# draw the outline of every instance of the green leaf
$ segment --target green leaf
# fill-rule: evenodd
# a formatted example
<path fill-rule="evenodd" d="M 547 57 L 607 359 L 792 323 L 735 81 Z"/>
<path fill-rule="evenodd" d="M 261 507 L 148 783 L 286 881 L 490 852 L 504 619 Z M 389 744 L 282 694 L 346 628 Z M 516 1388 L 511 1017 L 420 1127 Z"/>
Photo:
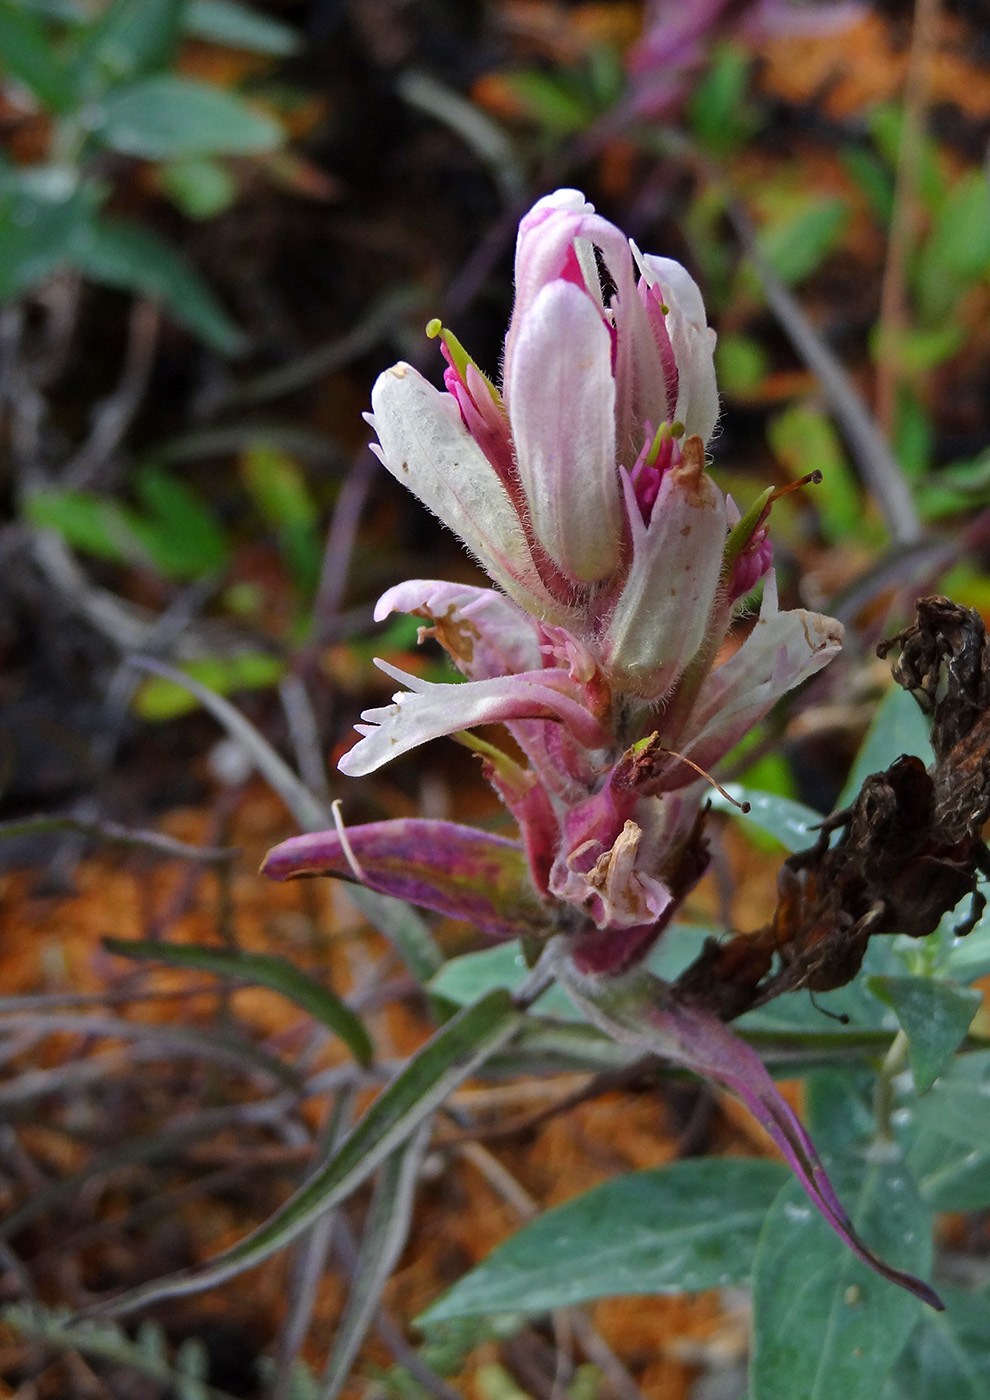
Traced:
<path fill-rule="evenodd" d="M 26 498 L 23 509 L 26 519 L 36 527 L 56 530 L 71 546 L 92 555 L 118 563 L 132 562 L 141 555 L 130 529 L 128 512 L 114 501 L 87 492 L 50 490 L 35 492 Z"/>
<path fill-rule="evenodd" d="M 935 760 L 930 739 L 930 723 L 912 696 L 898 685 L 893 685 L 882 701 L 856 758 L 837 805 L 841 809 L 854 801 L 865 779 L 873 773 L 885 771 L 903 754 L 918 756 L 928 766 Z"/>
<path fill-rule="evenodd" d="M 986 1091 L 990 1080 L 990 1054 L 983 1052 L 960 1057 L 924 1098 L 900 1109 L 894 1119 L 908 1147 L 907 1161 L 924 1201 L 936 1210 L 981 1210 L 990 1205 L 990 1094 Z"/>
<path fill-rule="evenodd" d="M 944 947 L 944 953 L 938 965 L 940 972 L 957 982 L 970 983 L 990 972 L 990 904 L 987 905 L 974 928 L 964 937 L 952 937 Z M 957 908 L 946 916 L 950 930 L 957 926 L 969 911 L 971 900 L 967 895 Z"/>
<path fill-rule="evenodd" d="M 247 690 L 262 689 L 277 684 L 285 673 L 286 663 L 282 658 L 263 652 L 242 651 L 223 656 L 197 658 L 182 665 L 183 673 L 221 695 Z M 134 711 L 141 719 L 153 722 L 166 721 L 194 711 L 199 703 L 181 684 L 159 677 L 151 677 L 140 684 L 132 703 Z"/>
<path fill-rule="evenodd" d="M 791 201 L 791 208 L 779 213 L 760 230 L 759 243 L 761 250 L 779 277 L 788 284 L 798 283 L 813 273 L 840 242 L 848 221 L 848 212 L 843 200 L 802 197 Z"/>
<path fill-rule="evenodd" d="M 241 461 L 242 478 L 261 515 L 274 529 L 279 541 L 281 552 L 299 590 L 305 593 L 312 592 L 317 585 L 322 558 L 322 544 L 319 534 L 319 512 L 309 490 L 305 476 L 295 460 L 284 451 L 258 442 L 248 449 Z"/>
<path fill-rule="evenodd" d="M 766 1161 L 698 1159 L 619 1176 L 534 1220 L 501 1245 L 418 1318 L 417 1325 L 430 1325 L 456 1316 L 521 1311 L 536 1314 L 606 1296 L 696 1291 L 742 1281 L 748 1277 L 763 1219 L 788 1175 L 783 1165 Z"/>
<path fill-rule="evenodd" d="M 429 981 L 430 992 L 458 1005 L 466 1004 L 493 988 L 503 987 L 513 991 L 520 987 L 528 974 L 527 962 L 517 940 L 447 960 Z M 698 956 L 706 939 L 713 936 L 714 929 L 674 923 L 667 928 L 648 961 L 649 968 L 658 976 L 671 981 Z M 582 1016 L 561 986 L 555 984 L 540 998 L 539 1013 L 564 1021 L 581 1021 Z"/>
<path fill-rule="evenodd" d="M 275 955 L 245 952 L 241 950 L 149 941 L 133 941 L 106 937 L 103 944 L 112 954 L 140 961 L 149 961 L 211 973 L 252 985 L 261 986 L 284 996 L 342 1039 L 360 1065 L 368 1065 L 374 1057 L 374 1046 L 363 1023 L 336 993 L 302 972 L 286 959 Z"/>
<path fill-rule="evenodd" d="M 874 976 L 867 979 L 869 988 L 880 1000 L 894 1009 L 902 1028 L 909 1038 L 909 1056 L 916 1092 L 924 1095 L 954 1057 L 982 1001 L 982 995 L 978 990 L 961 988 L 934 978 L 915 976 L 893 977 Z"/>
<path fill-rule="evenodd" d="M 911 1108 L 914 1131 L 920 1134 L 937 1134 L 968 1147 L 982 1149 L 990 1144 L 990 1051 L 982 1051 L 960 1057 L 934 1086 L 924 1100 Z"/>
<path fill-rule="evenodd" d="M 990 1392 L 990 1334 L 987 1327 L 990 1299 L 985 1288 L 973 1295 L 954 1289 L 943 1290 L 946 1312 L 939 1314 L 927 1312 L 912 1331 L 908 1344 L 894 1368 L 894 1376 L 908 1400 L 984 1400 Z"/>
<path fill-rule="evenodd" d="M 830 418 L 810 402 L 792 405 L 768 420 L 767 435 L 772 451 L 791 479 L 796 480 L 814 470 L 820 470 L 823 477 L 822 485 L 809 494 L 809 499 L 817 508 L 827 540 L 833 542 L 864 537 L 865 505 L 862 492 L 852 472 L 838 436 Z"/>
<path fill-rule="evenodd" d="M 227 47 L 275 57 L 288 56 L 298 51 L 301 45 L 297 32 L 288 26 L 230 0 L 191 0 L 186 13 L 185 30 L 190 36 Z"/>
<path fill-rule="evenodd" d="M 222 573 L 227 564 L 229 552 L 225 537 L 204 502 L 185 483 L 158 466 L 147 464 L 138 471 L 136 482 L 137 492 L 148 513 L 146 518 L 136 517 L 130 525 L 159 570 L 168 577 L 193 578 Z"/>
<path fill-rule="evenodd" d="M 201 157 L 222 154 L 251 154 L 277 149 L 285 136 L 279 124 L 255 111 L 236 95 L 196 80 L 173 75 L 150 76 L 109 92 L 102 102 L 102 120 L 94 132 L 103 143 L 118 152 L 151 160 Z"/>
<path fill-rule="evenodd" d="M 715 361 L 718 382 L 722 391 L 734 397 L 745 398 L 755 393 L 763 383 L 769 373 L 770 361 L 766 350 L 760 342 L 752 337 L 739 334 L 727 333 L 720 336 L 716 346 Z"/>
<path fill-rule="evenodd" d="M 504 80 L 511 91 L 526 109 L 528 115 L 548 133 L 559 137 L 582 132 L 595 117 L 594 105 L 576 82 L 563 71 L 545 72 L 536 69 L 514 70 L 504 74 Z"/>
<path fill-rule="evenodd" d="M 772 793 L 758 791 L 737 783 L 725 784 L 728 799 L 716 790 L 709 795 L 713 810 L 725 812 L 745 825 L 750 825 L 775 838 L 789 853 L 814 845 L 817 838 L 817 828 L 823 820 L 822 814 L 798 801 Z M 749 803 L 749 812 L 742 812 L 737 804 Z"/>
<path fill-rule="evenodd" d="M 449 1095 L 515 1033 L 523 1019 L 506 992 L 494 992 L 473 1006 L 464 1009 L 442 1027 L 375 1101 L 339 1149 L 273 1216 L 245 1239 L 207 1263 L 138 1287 L 93 1312 L 120 1314 L 149 1302 L 201 1292 L 249 1269 L 287 1246 L 323 1213 L 345 1199 L 440 1106 Z"/>
<path fill-rule="evenodd" d="M 245 348 L 245 338 L 195 270 L 167 244 L 147 229 L 116 220 L 100 219 L 87 224 L 73 240 L 72 259 L 75 265 L 94 281 L 160 299 L 175 320 L 223 354 L 236 355 Z"/>
<path fill-rule="evenodd" d="M 46 109 L 60 114 L 71 111 L 77 99 L 70 72 L 61 61 L 45 29 L 23 5 L 9 0 L 0 0 L 0 60 L 5 71 L 30 91 Z"/>
<path fill-rule="evenodd" d="M 875 1276 L 849 1252 L 808 1203 L 797 1181 L 784 1187 L 767 1216 L 756 1254 L 753 1284 L 754 1332 L 750 1398 L 759 1400 L 873 1400 L 923 1308 L 919 1301 Z M 852 1162 L 847 1159 L 846 1168 L 833 1172 L 833 1180 L 858 1232 L 887 1260 L 913 1273 L 926 1272 L 931 1258 L 930 1220 L 902 1163 L 897 1160 Z"/>
<path fill-rule="evenodd" d="M 517 989 L 528 976 L 529 970 L 518 940 L 514 940 L 450 959 L 439 968 L 429 982 L 429 992 L 457 1005 L 465 1005 L 496 988 Z M 580 1016 L 562 988 L 554 984 L 539 1001 L 540 1015 L 550 1015 L 566 1020 L 581 1020 Z"/>
<path fill-rule="evenodd" d="M 878 223 L 885 229 L 888 225 L 893 211 L 894 195 L 894 184 L 890 172 L 874 152 L 862 147 L 844 146 L 839 153 L 840 162 L 867 200 Z"/>
<path fill-rule="evenodd" d="M 93 186 L 80 185 L 70 173 L 60 168 L 44 166 L 18 170 L 0 163 L 0 301 L 7 301 L 50 277 L 72 261 L 75 242 L 86 231 L 100 196 Z"/>
<path fill-rule="evenodd" d="M 937 142 L 930 135 L 925 135 L 921 142 L 917 172 L 917 187 L 926 208 L 934 216 L 943 205 L 948 195 L 947 183 L 941 168 L 941 153 Z M 867 123 L 875 145 L 886 160 L 891 170 L 896 170 L 899 162 L 904 120 L 903 108 L 899 104 L 887 103 L 878 105 L 868 114 Z"/>
<path fill-rule="evenodd" d="M 192 158 L 168 162 L 157 171 L 156 179 L 161 188 L 178 208 L 190 219 L 205 220 L 215 217 L 230 207 L 236 200 L 238 191 L 237 182 L 230 170 L 218 161 L 207 158 Z"/>
<path fill-rule="evenodd" d="M 930 323 L 951 313 L 964 290 L 990 273 L 990 216 L 986 175 L 980 170 L 973 170 L 956 182 L 937 211 L 931 233 L 919 249 L 916 267 L 916 283 L 922 316 Z"/>
<path fill-rule="evenodd" d="M 168 66 L 176 54 L 186 0 L 113 0 L 90 28 L 77 56 L 75 67 L 79 89 L 92 97 L 115 85 L 132 79 L 142 72 Z"/>
<path fill-rule="evenodd" d="M 692 130 L 702 145 L 718 157 L 728 157 L 759 128 L 760 114 L 749 98 L 750 80 L 753 61 L 752 54 L 741 47 L 728 43 L 721 43 L 716 46 L 710 68 L 689 98 L 688 113 Z"/>

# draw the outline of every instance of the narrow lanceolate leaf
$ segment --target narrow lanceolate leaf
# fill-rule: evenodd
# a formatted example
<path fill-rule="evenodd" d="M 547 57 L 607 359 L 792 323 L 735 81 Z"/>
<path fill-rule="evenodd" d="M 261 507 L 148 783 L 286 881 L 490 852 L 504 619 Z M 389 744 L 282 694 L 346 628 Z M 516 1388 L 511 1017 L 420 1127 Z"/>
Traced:
<path fill-rule="evenodd" d="M 868 979 L 869 988 L 880 1000 L 893 1008 L 902 1028 L 909 1038 L 909 1057 L 916 1091 L 920 1095 L 927 1092 L 952 1060 L 982 1002 L 982 994 L 976 989 L 958 987 L 929 977 L 913 976 L 875 976 Z"/>
<path fill-rule="evenodd" d="M 245 337 L 228 315 L 211 290 L 191 265 L 167 243 L 149 230 L 119 219 L 93 218 L 73 237 L 71 259 L 75 267 L 96 282 L 140 293 L 162 302 L 175 321 L 225 355 L 236 355 L 246 347 Z"/>
<path fill-rule="evenodd" d="M 751 1400 L 874 1400 L 911 1329 L 922 1321 L 917 1304 L 905 1291 L 886 1288 L 832 1235 L 793 1182 L 783 1190 L 768 1215 L 757 1253 L 754 1274 L 754 1349 L 751 1371 Z M 892 1148 L 893 1158 L 885 1161 L 848 1160 L 839 1178 L 856 1228 L 869 1234 L 888 1255 L 906 1268 L 925 1270 L 931 1259 L 931 1223 L 908 1174 Z"/>
<path fill-rule="evenodd" d="M 383 1289 L 405 1246 L 411 1222 L 415 1191 L 423 1156 L 430 1137 L 430 1123 L 425 1123 L 382 1164 L 365 1226 L 356 1275 L 352 1280 L 344 1313 L 335 1336 L 333 1349 L 328 1361 L 320 1400 L 335 1400 L 346 1380 L 380 1303 Z"/>
<path fill-rule="evenodd" d="M 104 945 L 109 951 L 123 957 L 189 968 L 263 987 L 281 994 L 310 1014 L 342 1039 L 360 1064 L 367 1065 L 373 1059 L 374 1047 L 362 1022 L 334 992 L 303 973 L 286 959 L 273 955 L 245 952 L 241 950 L 105 938 Z"/>
<path fill-rule="evenodd" d="M 711 1014 L 675 998 L 670 985 L 642 971 L 623 978 L 599 979 L 577 974 L 561 941 L 556 952 L 557 971 L 575 1000 L 592 1022 L 622 1042 L 640 1046 L 726 1088 L 741 1099 L 777 1145 L 815 1207 L 856 1256 L 882 1276 L 940 1309 L 942 1305 L 936 1294 L 922 1281 L 886 1263 L 863 1242 L 836 1194 L 808 1133 L 779 1091 L 760 1058 Z"/>
<path fill-rule="evenodd" d="M 92 1310 L 93 1314 L 129 1312 L 140 1306 L 169 1297 L 189 1295 L 209 1289 L 259 1263 L 285 1247 L 323 1213 L 351 1194 L 442 1102 L 515 1032 L 523 1019 L 508 993 L 500 989 L 460 1012 L 442 1027 L 377 1099 L 332 1158 L 264 1224 L 238 1244 L 204 1265 L 193 1267 L 135 1289 Z"/>
<path fill-rule="evenodd" d="M 272 150 L 280 144 L 284 136 L 276 122 L 254 110 L 234 94 L 190 78 L 169 74 L 155 74 L 115 88 L 106 94 L 100 107 L 102 121 L 96 129 L 97 138 L 118 152 L 152 160 L 206 156 L 218 154 L 246 154 Z"/>
<path fill-rule="evenodd" d="M 417 1320 L 422 1327 L 459 1316 L 521 1311 L 536 1314 L 607 1296 L 695 1291 L 748 1280 L 764 1218 L 787 1178 L 784 1166 L 768 1161 L 698 1159 L 620 1176 L 550 1211 L 516 1233 L 448 1291 Z"/>
<path fill-rule="evenodd" d="M 465 919 L 484 932 L 503 938 L 539 932 L 546 925 L 546 914 L 532 886 L 523 849 L 513 841 L 450 822 L 414 819 L 400 819 L 354 827 L 347 831 L 347 843 L 369 889 L 424 906 L 451 917 Z M 266 857 L 261 870 L 276 880 L 308 875 L 330 875 L 353 881 L 358 878 L 337 831 L 323 831 L 292 838 L 275 847 Z"/>

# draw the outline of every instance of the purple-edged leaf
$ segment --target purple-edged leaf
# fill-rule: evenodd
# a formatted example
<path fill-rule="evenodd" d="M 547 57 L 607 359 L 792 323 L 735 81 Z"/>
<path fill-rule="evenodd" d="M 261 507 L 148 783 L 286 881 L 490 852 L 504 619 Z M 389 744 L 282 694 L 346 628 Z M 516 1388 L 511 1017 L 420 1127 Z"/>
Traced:
<path fill-rule="evenodd" d="M 367 888 L 426 907 L 448 916 L 469 921 L 485 933 L 502 938 L 546 932 L 547 914 L 531 885 L 525 855 L 517 843 L 472 828 L 441 821 L 402 819 L 349 828 L 346 836 Z M 269 851 L 262 866 L 262 872 L 277 880 L 309 875 L 329 875 L 356 882 L 357 878 L 336 830 L 294 836 Z"/>
<path fill-rule="evenodd" d="M 759 1056 L 710 1013 L 676 999 L 669 984 L 643 971 L 613 979 L 585 977 L 575 971 L 561 944 L 562 955 L 556 959 L 556 972 L 588 1019 L 619 1041 L 640 1046 L 730 1090 L 740 1098 L 773 1139 L 818 1211 L 855 1254 L 873 1270 L 941 1311 L 942 1302 L 929 1286 L 912 1275 L 884 1263 L 863 1243 L 836 1195 L 808 1133 L 780 1093 Z"/>

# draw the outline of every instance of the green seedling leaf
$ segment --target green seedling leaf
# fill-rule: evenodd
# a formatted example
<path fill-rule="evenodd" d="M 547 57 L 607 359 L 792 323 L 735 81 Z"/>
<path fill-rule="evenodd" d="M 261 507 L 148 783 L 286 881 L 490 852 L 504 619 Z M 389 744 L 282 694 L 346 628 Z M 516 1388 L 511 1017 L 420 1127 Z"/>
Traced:
<path fill-rule="evenodd" d="M 897 459 L 909 479 L 915 487 L 922 481 L 931 466 L 934 442 L 934 426 L 930 413 L 919 397 L 907 383 L 900 385 L 897 400 L 897 412 L 895 430 L 895 446 Z"/>
<path fill-rule="evenodd" d="M 424 1327 L 459 1316 L 519 1311 L 535 1314 L 607 1296 L 690 1292 L 747 1280 L 764 1218 L 788 1174 L 778 1163 L 740 1159 L 698 1160 L 622 1175 L 541 1216 L 502 1244 L 416 1320 Z"/>
<path fill-rule="evenodd" d="M 190 680 L 199 682 L 220 695 L 245 690 L 263 689 L 277 684 L 285 673 L 286 663 L 282 658 L 261 652 L 239 652 L 227 656 L 205 657 L 184 663 L 183 672 Z M 133 709 L 140 718 L 153 722 L 162 722 L 195 711 L 198 702 L 183 685 L 168 678 L 152 677 L 141 684 L 133 699 Z"/>
<path fill-rule="evenodd" d="M 0 0 L 0 55 L 5 72 L 29 90 L 43 107 L 60 115 L 73 110 L 77 97 L 70 71 L 64 65 L 43 26 L 25 6 L 13 0 Z"/>
<path fill-rule="evenodd" d="M 374 1046 L 363 1023 L 336 993 L 302 972 L 285 958 L 240 950 L 148 941 L 134 941 L 106 938 L 103 945 L 113 954 L 139 961 L 149 961 L 211 973 L 251 985 L 261 986 L 282 995 L 309 1014 L 341 1039 L 361 1065 L 368 1065 L 374 1057 Z"/>
<path fill-rule="evenodd" d="M 944 204 L 948 194 L 947 182 L 941 171 L 941 159 L 938 144 L 931 136 L 925 135 L 921 141 L 917 167 L 917 185 L 919 193 L 929 213 L 936 216 Z M 902 106 L 888 102 L 877 106 L 868 115 L 868 127 L 875 145 L 892 171 L 897 168 L 900 156 L 904 117 Z"/>
<path fill-rule="evenodd" d="M 314 590 L 318 581 L 322 555 L 322 546 L 319 533 L 319 512 L 309 490 L 305 476 L 296 461 L 284 451 L 259 442 L 249 448 L 241 460 L 241 476 L 262 517 L 273 529 L 279 541 L 281 552 L 299 590 L 308 594 Z"/>
<path fill-rule="evenodd" d="M 94 556 L 118 563 L 131 562 L 149 563 L 139 548 L 131 527 L 131 514 L 112 500 L 82 491 L 39 491 L 28 497 L 24 505 L 24 515 L 35 527 L 55 530 L 73 547 Z"/>
<path fill-rule="evenodd" d="M 974 170 L 961 177 L 948 192 L 936 214 L 932 231 L 918 251 L 916 266 L 916 283 L 921 313 L 928 323 L 950 314 L 963 291 L 990 273 L 990 217 L 987 182 L 983 170 Z"/>
<path fill-rule="evenodd" d="M 350 1283 L 344 1312 L 337 1329 L 318 1400 L 335 1400 L 344 1385 L 381 1301 L 382 1291 L 406 1244 L 412 1217 L 414 1198 L 423 1158 L 430 1137 L 430 1123 L 425 1123 L 382 1164 L 365 1224 L 357 1269 Z"/>
<path fill-rule="evenodd" d="M 508 87 L 523 106 L 530 118 L 547 132 L 560 136 L 570 135 L 583 131 L 595 117 L 594 105 L 573 78 L 560 71 L 552 73 L 531 69 L 510 72 L 504 75 Z"/>
<path fill-rule="evenodd" d="M 238 190 L 237 182 L 230 170 L 218 161 L 207 158 L 192 158 L 167 163 L 158 170 L 156 180 L 161 189 L 187 217 L 197 220 L 207 220 L 221 214 L 236 201 Z"/>
<path fill-rule="evenodd" d="M 111 90 L 102 101 L 101 123 L 94 131 L 103 144 L 121 153 L 151 160 L 204 157 L 222 154 L 254 154 L 273 150 L 283 143 L 284 133 L 276 121 L 253 110 L 247 103 L 232 93 L 192 79 L 171 75 L 157 75 Z"/>
<path fill-rule="evenodd" d="M 768 354 L 760 342 L 749 336 L 728 333 L 719 337 L 715 353 L 715 359 L 718 382 L 723 392 L 731 396 L 745 399 L 753 395 L 761 386 L 769 373 L 770 363 Z"/>
<path fill-rule="evenodd" d="M 266 1223 L 204 1266 L 185 1269 L 165 1279 L 142 1285 L 92 1312 L 120 1314 L 165 1298 L 191 1295 L 213 1287 L 261 1262 L 287 1246 L 321 1215 L 346 1198 L 430 1116 L 458 1086 L 515 1033 L 524 1017 L 506 992 L 494 992 L 471 1007 L 463 1009 L 440 1029 L 373 1104 L 339 1149 Z"/>
<path fill-rule="evenodd" d="M 826 537 L 833 542 L 863 536 L 865 510 L 862 493 L 851 470 L 837 433 L 829 417 L 812 403 L 791 405 L 768 421 L 767 435 L 772 451 L 791 479 L 795 480 L 816 469 L 822 471 L 822 486 L 809 495 L 819 514 Z"/>
<path fill-rule="evenodd" d="M 185 327 L 224 355 L 236 355 L 245 348 L 245 338 L 195 270 L 166 243 L 148 230 L 117 220 L 97 219 L 78 231 L 72 246 L 72 261 L 79 270 L 97 282 L 139 293 L 160 300 L 177 323 Z"/>
<path fill-rule="evenodd" d="M 867 979 L 868 987 L 880 1000 L 894 1009 L 902 1028 L 909 1038 L 909 1056 L 916 1092 L 920 1095 L 925 1094 L 954 1057 L 982 1001 L 982 994 L 977 990 L 958 987 L 933 978 L 913 976 L 875 976 Z"/>
<path fill-rule="evenodd" d="M 811 198 L 802 195 L 791 199 L 790 207 L 777 213 L 759 232 L 759 247 L 778 276 L 787 284 L 799 283 L 814 272 L 841 241 L 848 219 L 848 212 L 842 200 Z"/>
<path fill-rule="evenodd" d="M 849 805 L 858 794 L 866 778 L 874 773 L 884 771 L 903 754 L 918 756 L 928 766 L 935 760 L 930 739 L 930 724 L 911 695 L 895 684 L 882 700 L 837 803 L 839 809 Z"/>
<path fill-rule="evenodd" d="M 186 11 L 184 29 L 190 36 L 227 47 L 274 57 L 288 56 L 298 51 L 301 45 L 298 33 L 289 26 L 252 10 L 231 0 L 191 0 Z"/>
<path fill-rule="evenodd" d="M 168 577 L 193 578 L 222 573 L 228 562 L 228 546 L 224 536 L 204 502 L 182 481 L 156 465 L 148 464 L 139 469 L 136 480 L 137 493 L 148 514 L 131 520 L 131 528 L 160 571 Z"/>
<path fill-rule="evenodd" d="M 796 1181 L 785 1186 L 768 1213 L 757 1250 L 753 1280 L 754 1338 L 750 1400 L 873 1400 L 922 1310 L 918 1300 L 871 1274 L 841 1243 L 811 1208 Z M 892 1161 L 847 1161 L 844 1169 L 829 1168 L 858 1232 L 885 1258 L 911 1272 L 925 1273 L 932 1258 L 930 1220 L 902 1163 L 891 1154 Z"/>
<path fill-rule="evenodd" d="M 894 196 L 894 182 L 889 169 L 872 150 L 861 147 L 845 147 L 838 153 L 841 164 L 867 200 L 877 221 L 882 228 L 887 228 L 893 212 Z"/>
<path fill-rule="evenodd" d="M 729 156 L 759 128 L 760 114 L 754 104 L 748 100 L 752 62 L 752 55 L 740 47 L 727 43 L 716 45 L 711 67 L 692 94 L 688 106 L 689 119 L 693 133 L 704 147 L 720 158 Z"/>

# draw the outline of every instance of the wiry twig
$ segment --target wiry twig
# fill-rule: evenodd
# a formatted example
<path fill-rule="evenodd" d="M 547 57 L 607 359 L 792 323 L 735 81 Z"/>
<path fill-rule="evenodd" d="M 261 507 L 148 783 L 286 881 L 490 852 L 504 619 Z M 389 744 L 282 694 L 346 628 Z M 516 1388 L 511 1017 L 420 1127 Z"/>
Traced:
<path fill-rule="evenodd" d="M 290 1400 L 294 1369 L 310 1326 L 319 1287 L 325 1268 L 337 1211 L 332 1209 L 317 1220 L 296 1249 L 289 1284 L 287 1320 L 279 1338 L 275 1377 L 272 1383 L 271 1400 Z M 308 1175 L 312 1175 L 336 1150 L 349 1126 L 354 1096 L 353 1089 L 345 1088 L 338 1095 L 324 1133 L 321 1154 L 315 1159 Z"/>
<path fill-rule="evenodd" d="M 239 848 L 230 847 L 200 847 L 158 832 L 128 828 L 114 822 L 96 819 L 88 820 L 69 814 L 48 816 L 39 814 L 32 816 L 0 823 L 0 840 L 59 831 L 68 831 L 106 843 L 148 851 L 165 857 L 205 863 L 228 862 L 240 854 Z"/>
<path fill-rule="evenodd" d="M 342 336 L 285 364 L 238 384 L 218 407 L 223 411 L 280 397 L 311 384 L 345 366 L 374 348 L 380 341 L 387 338 L 398 319 L 423 303 L 422 291 L 406 287 L 389 291 L 371 309 L 367 315 Z"/>
<path fill-rule="evenodd" d="M 131 307 L 124 364 L 116 389 L 93 409 L 89 436 L 66 465 L 61 475 L 60 485 L 65 488 L 79 489 L 91 484 L 120 444 L 141 405 L 153 363 L 161 314 L 156 303 L 146 300 L 136 300 Z"/>
<path fill-rule="evenodd" d="M 749 214 L 737 203 L 729 199 L 727 213 L 761 283 L 766 300 L 795 349 L 818 380 L 827 403 L 842 430 L 866 484 L 875 499 L 895 544 L 913 544 L 922 538 L 922 527 L 910 491 L 894 454 L 842 364 L 815 329 L 800 304 L 763 256 Z"/>
<path fill-rule="evenodd" d="M 347 583 L 357 532 L 371 486 L 379 465 L 373 453 L 367 447 L 359 453 L 345 479 L 338 496 L 329 528 L 312 616 L 311 629 L 306 656 L 315 656 L 319 648 L 334 634 Z"/>
<path fill-rule="evenodd" d="M 375 1317 L 375 1328 L 397 1363 L 404 1368 L 437 1400 L 464 1400 L 463 1396 L 438 1375 L 409 1344 L 387 1310 L 380 1304 Z M 349 1274 L 354 1274 L 358 1266 L 359 1253 L 355 1235 L 342 1214 L 337 1221 L 334 1236 L 334 1249 Z"/>

